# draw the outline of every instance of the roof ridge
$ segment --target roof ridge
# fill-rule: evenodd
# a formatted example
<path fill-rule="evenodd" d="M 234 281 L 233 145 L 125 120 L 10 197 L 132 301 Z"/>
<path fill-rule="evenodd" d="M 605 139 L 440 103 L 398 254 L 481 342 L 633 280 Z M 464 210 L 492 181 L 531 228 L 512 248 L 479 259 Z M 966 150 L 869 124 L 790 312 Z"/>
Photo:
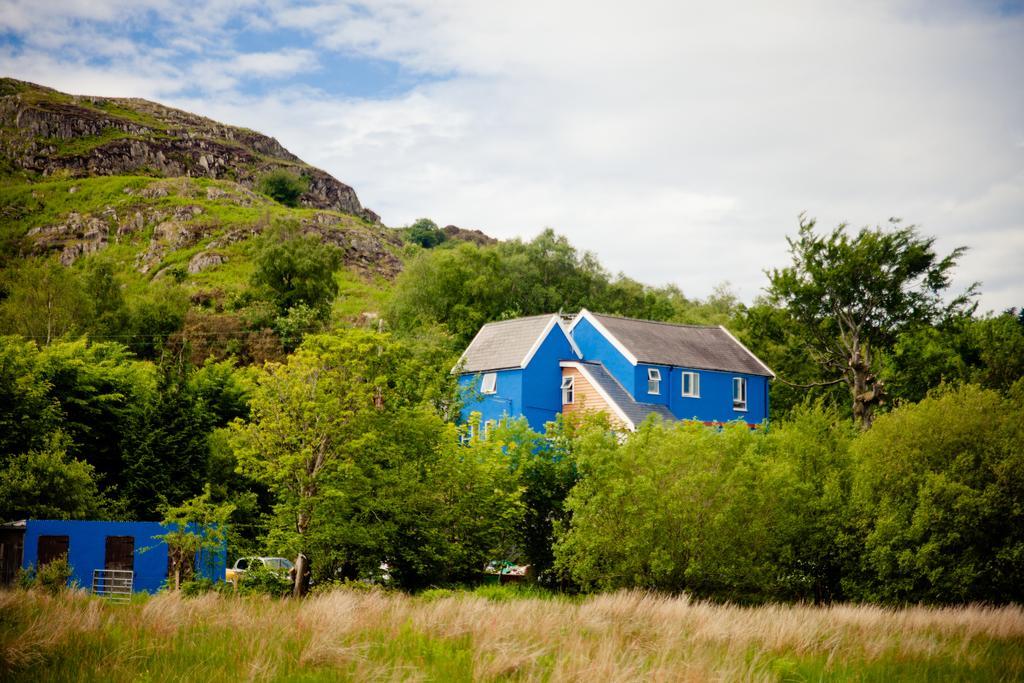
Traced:
<path fill-rule="evenodd" d="M 515 318 L 491 321 L 484 324 L 484 326 L 497 325 L 508 323 L 544 318 L 544 319 L 548 319 L 557 314 L 551 313 L 539 314 L 531 316 L 524 316 Z"/>
<path fill-rule="evenodd" d="M 590 312 L 596 317 L 602 317 L 635 322 L 639 322 L 674 327 L 678 327 L 704 329 L 718 329 L 721 325 L 706 325 L 683 323 L 674 323 L 666 321 L 651 320 L 617 315 L 612 314 L 598 313 Z"/>

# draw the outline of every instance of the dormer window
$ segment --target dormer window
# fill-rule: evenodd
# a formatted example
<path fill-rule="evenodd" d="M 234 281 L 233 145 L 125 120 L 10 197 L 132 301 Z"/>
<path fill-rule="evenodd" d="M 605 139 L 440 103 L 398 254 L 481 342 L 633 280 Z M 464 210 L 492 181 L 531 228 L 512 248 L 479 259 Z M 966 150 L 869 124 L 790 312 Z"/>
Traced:
<path fill-rule="evenodd" d="M 562 404 L 570 404 L 574 403 L 574 376 L 564 376 L 561 384 L 562 396 Z"/>
<path fill-rule="evenodd" d="M 660 394 L 660 387 L 661 377 L 660 370 L 656 368 L 648 368 L 647 372 L 648 376 L 648 393 L 656 395 Z"/>
<path fill-rule="evenodd" d="M 740 410 L 745 411 L 747 408 L 747 381 L 745 378 L 735 377 L 733 379 L 733 406 L 734 410 Z"/>
<path fill-rule="evenodd" d="M 496 393 L 496 373 L 488 373 L 483 376 L 481 387 L 481 393 L 486 394 L 492 394 Z"/>
<path fill-rule="evenodd" d="M 683 371 L 681 377 L 682 377 L 681 386 L 682 386 L 681 393 L 682 397 L 691 397 L 700 398 L 699 374 L 696 372 L 691 372 Z"/>

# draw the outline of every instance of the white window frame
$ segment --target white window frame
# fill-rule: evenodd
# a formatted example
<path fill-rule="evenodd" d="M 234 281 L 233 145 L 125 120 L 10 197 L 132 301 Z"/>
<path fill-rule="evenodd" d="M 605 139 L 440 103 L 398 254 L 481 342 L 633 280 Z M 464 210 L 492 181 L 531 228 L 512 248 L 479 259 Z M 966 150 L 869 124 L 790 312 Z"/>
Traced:
<path fill-rule="evenodd" d="M 698 372 L 690 371 L 683 371 L 681 374 L 681 397 L 687 397 L 700 398 L 700 376 Z M 690 391 L 686 392 L 686 380 L 688 376 L 690 379 Z"/>
<path fill-rule="evenodd" d="M 488 420 L 484 422 L 482 432 L 482 440 L 488 440 L 492 431 L 495 426 L 495 420 Z"/>
<path fill-rule="evenodd" d="M 497 374 L 492 372 L 484 374 L 481 383 L 481 394 L 496 394 L 496 386 Z"/>
<path fill-rule="evenodd" d="M 562 379 L 561 387 L 562 393 L 562 404 L 565 405 L 574 403 L 574 376 L 570 375 L 565 375 Z"/>
<path fill-rule="evenodd" d="M 661 374 L 659 368 L 647 368 L 648 382 L 648 389 L 647 393 L 653 395 L 660 395 Z"/>
<path fill-rule="evenodd" d="M 740 377 L 734 377 L 732 382 L 733 406 L 733 410 L 744 411 L 747 409 L 747 382 L 746 378 Z"/>

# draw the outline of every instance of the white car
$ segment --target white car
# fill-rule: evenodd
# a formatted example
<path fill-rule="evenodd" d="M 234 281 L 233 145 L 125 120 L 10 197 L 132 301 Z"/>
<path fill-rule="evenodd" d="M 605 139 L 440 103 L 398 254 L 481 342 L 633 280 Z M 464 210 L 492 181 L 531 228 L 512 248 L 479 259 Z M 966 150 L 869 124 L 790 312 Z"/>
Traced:
<path fill-rule="evenodd" d="M 233 567 L 226 570 L 226 580 L 237 584 L 242 575 L 251 567 L 259 565 L 278 573 L 291 579 L 294 567 L 293 563 L 289 559 L 278 557 L 243 557 L 237 559 Z"/>

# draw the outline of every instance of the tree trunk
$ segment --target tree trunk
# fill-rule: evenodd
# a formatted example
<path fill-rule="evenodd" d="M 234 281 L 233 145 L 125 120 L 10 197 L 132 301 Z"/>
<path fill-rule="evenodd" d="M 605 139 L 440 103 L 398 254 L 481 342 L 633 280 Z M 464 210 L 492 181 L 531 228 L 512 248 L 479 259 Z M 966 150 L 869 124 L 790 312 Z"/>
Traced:
<path fill-rule="evenodd" d="M 875 407 L 884 403 L 885 395 L 883 382 L 875 377 L 871 371 L 867 353 L 862 353 L 859 348 L 853 354 L 849 362 L 852 379 L 851 391 L 853 399 L 853 417 L 862 430 L 868 430 L 872 425 Z"/>
<path fill-rule="evenodd" d="M 300 550 L 296 559 L 295 568 L 295 572 L 293 580 L 293 597 L 300 598 L 305 594 L 305 590 L 308 582 L 305 578 L 308 574 L 308 560 L 302 550 Z M 296 529 L 300 539 L 300 547 L 303 547 L 304 535 L 308 527 L 309 519 L 307 515 L 303 512 L 298 512 Z"/>

